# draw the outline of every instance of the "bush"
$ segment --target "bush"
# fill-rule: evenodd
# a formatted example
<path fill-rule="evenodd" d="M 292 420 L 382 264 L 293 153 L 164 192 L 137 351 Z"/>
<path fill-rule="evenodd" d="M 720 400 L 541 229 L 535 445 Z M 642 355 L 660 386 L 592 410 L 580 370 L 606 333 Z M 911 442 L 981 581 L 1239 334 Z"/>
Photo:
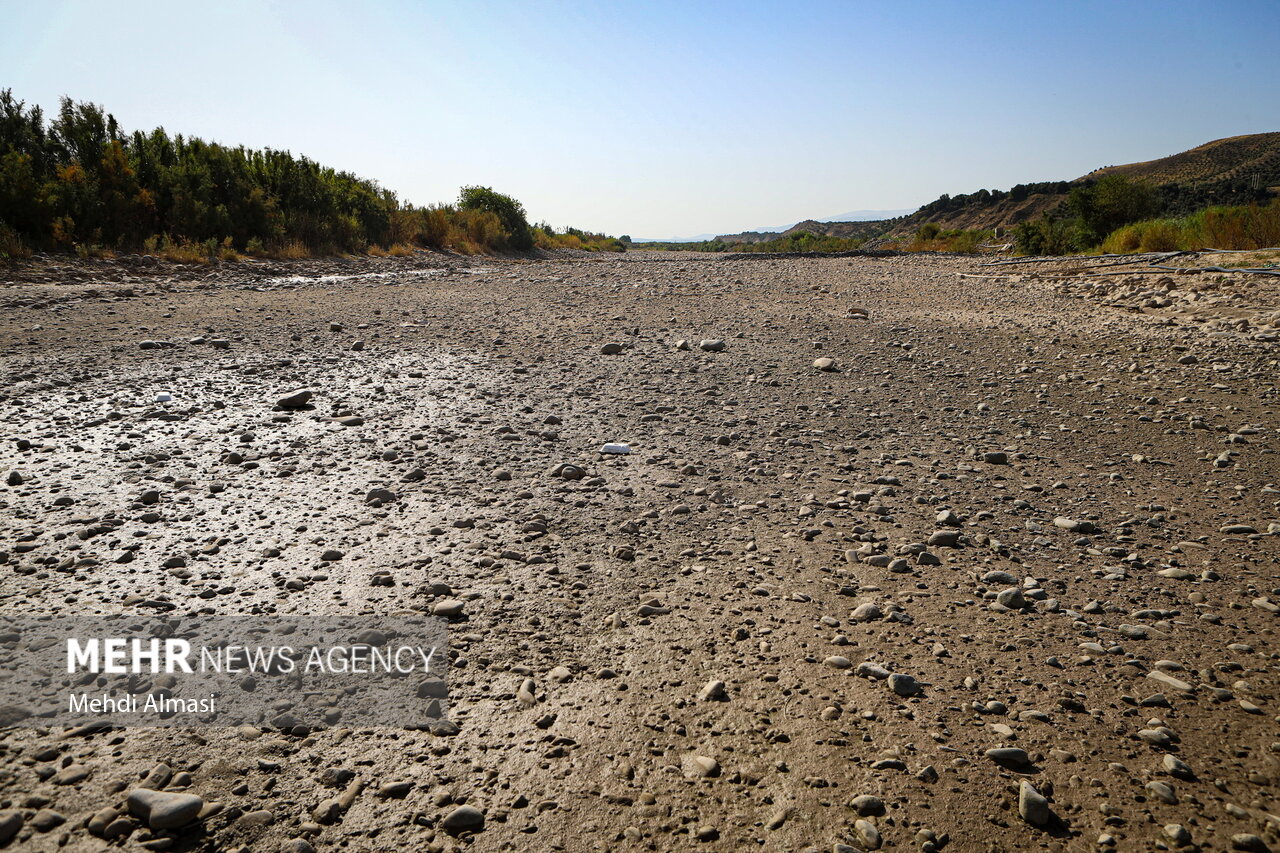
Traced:
<path fill-rule="evenodd" d="M 463 211 L 480 211 L 494 214 L 511 248 L 521 251 L 530 251 L 534 244 L 523 206 L 512 197 L 496 192 L 489 187 L 467 186 L 461 189 L 458 204 L 459 209 Z"/>
<path fill-rule="evenodd" d="M 1156 188 L 1145 182 L 1131 180 L 1121 175 L 1108 175 L 1094 183 L 1075 187 L 1069 195 L 1068 206 L 1079 220 L 1082 242 L 1088 245 L 1096 245 L 1107 235 L 1125 225 L 1151 218 L 1160 211 L 1160 197 Z"/>
<path fill-rule="evenodd" d="M 913 252 L 926 251 L 951 252 L 972 254 L 977 252 L 982 243 L 993 236 L 993 232 L 989 230 L 942 229 L 934 223 L 927 223 L 918 230 L 912 242 L 906 246 L 904 250 Z"/>
<path fill-rule="evenodd" d="M 1112 232 L 1102 243 L 1102 251 L 1119 253 L 1175 251 L 1208 248 L 1249 250 L 1280 246 L 1280 198 L 1267 205 L 1220 206 L 1208 208 L 1179 219 L 1156 219 L 1127 225 Z"/>
<path fill-rule="evenodd" d="M 29 258 L 31 253 L 26 247 L 21 237 L 15 230 L 0 221 L 0 260 L 12 260 Z"/>
<path fill-rule="evenodd" d="M 1041 219 L 1020 223 L 1014 227 L 1014 238 L 1017 249 L 1020 253 L 1028 255 L 1064 255 L 1074 250 L 1078 243 L 1079 231 L 1074 221 L 1047 216 Z"/>

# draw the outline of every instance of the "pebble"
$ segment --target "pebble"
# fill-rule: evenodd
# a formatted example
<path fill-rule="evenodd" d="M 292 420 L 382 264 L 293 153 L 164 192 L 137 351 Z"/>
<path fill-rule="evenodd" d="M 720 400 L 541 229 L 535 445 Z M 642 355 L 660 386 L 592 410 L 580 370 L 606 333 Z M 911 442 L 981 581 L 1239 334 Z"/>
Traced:
<path fill-rule="evenodd" d="M 1022 780 L 1019 787 L 1018 810 L 1021 817 L 1028 823 L 1034 826 L 1043 827 L 1049 823 L 1051 815 L 1048 800 L 1035 789 L 1028 781 Z"/>
<path fill-rule="evenodd" d="M 921 685 L 914 676 L 898 673 L 890 675 L 888 679 L 888 685 L 895 694 L 904 698 L 918 696 L 922 691 Z"/>
<path fill-rule="evenodd" d="M 884 801 L 879 797 L 872 795 L 865 794 L 854 797 L 849 804 L 861 817 L 869 817 L 880 816 L 885 814 L 886 809 Z"/>
<path fill-rule="evenodd" d="M 13 809 L 0 811 L 0 845 L 7 844 L 22 828 L 24 824 L 24 817 L 20 811 Z"/>
<path fill-rule="evenodd" d="M 882 838 L 880 832 L 871 822 L 864 819 L 857 819 L 854 825 L 854 829 L 862 845 L 871 850 L 878 850 L 882 845 Z"/>
<path fill-rule="evenodd" d="M 299 409 L 303 407 L 313 398 L 314 394 L 312 390 L 304 388 L 300 388 L 286 394 L 277 399 L 277 406 L 284 409 Z"/>
<path fill-rule="evenodd" d="M 834 372 L 836 369 L 836 364 L 835 360 L 829 357 L 820 357 L 813 362 L 813 367 L 817 370 L 824 372 Z"/>
<path fill-rule="evenodd" d="M 1019 772 L 1026 772 L 1034 769 L 1031 759 L 1025 750 L 1017 747 L 1000 747 L 986 750 L 985 755 L 990 759 L 1003 767 Z"/>
<path fill-rule="evenodd" d="M 723 681 L 715 680 L 711 680 L 698 692 L 697 697 L 698 701 L 704 702 L 717 701 L 723 701 L 727 699 L 726 685 Z"/>
<path fill-rule="evenodd" d="M 136 788 L 128 796 L 128 806 L 131 813 L 147 822 L 152 830 L 163 830 L 179 828 L 195 820 L 204 805 L 204 800 L 199 796 L 192 794 L 157 791 L 144 788 Z"/>
<path fill-rule="evenodd" d="M 463 614 L 466 605 L 464 601 L 456 598 L 445 598 L 435 603 L 432 608 L 433 615 L 449 618 L 456 618 Z"/>
<path fill-rule="evenodd" d="M 485 823 L 485 816 L 483 812 L 471 805 L 461 805 L 450 812 L 443 820 L 441 826 L 447 832 L 455 835 L 465 832 L 478 832 L 483 830 Z"/>
<path fill-rule="evenodd" d="M 704 339 L 699 342 L 699 348 L 704 351 L 711 352 L 720 352 L 726 349 L 726 344 L 723 340 L 717 339 Z"/>

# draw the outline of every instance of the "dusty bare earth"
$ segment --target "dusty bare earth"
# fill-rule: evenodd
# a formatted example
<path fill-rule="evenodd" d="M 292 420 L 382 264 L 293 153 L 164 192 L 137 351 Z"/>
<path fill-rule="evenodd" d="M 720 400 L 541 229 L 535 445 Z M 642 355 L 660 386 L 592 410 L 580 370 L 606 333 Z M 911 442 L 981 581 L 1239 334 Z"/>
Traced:
<path fill-rule="evenodd" d="M 1206 274 L 1092 277 L 943 257 L 801 259 L 639 255 L 521 261 L 435 257 L 181 268 L 144 261 L 50 262 L 2 273 L 0 432 L 0 609 L 30 611 L 170 609 L 300 617 L 341 609 L 429 609 L 447 597 L 466 602 L 451 628 L 451 730 L 207 728 L 82 733 L 17 727 L 0 733 L 0 835 L 20 850 L 933 850 L 1280 850 L 1280 692 L 1279 280 Z M 138 786 L 200 796 L 200 816 L 178 830 L 153 831 L 124 807 Z M 311 410 L 279 410 L 275 401 L 300 386 L 314 390 Z M 604 441 L 630 442 L 631 456 L 602 457 Z"/>

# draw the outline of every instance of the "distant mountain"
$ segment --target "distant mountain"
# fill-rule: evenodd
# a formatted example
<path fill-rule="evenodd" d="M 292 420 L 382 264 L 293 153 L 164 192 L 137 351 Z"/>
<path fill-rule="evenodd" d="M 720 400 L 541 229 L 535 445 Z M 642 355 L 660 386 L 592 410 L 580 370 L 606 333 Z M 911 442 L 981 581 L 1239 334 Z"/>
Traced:
<path fill-rule="evenodd" d="M 891 219 L 912 213 L 915 208 L 898 210 L 860 210 L 813 220 L 805 221 L 825 223 L 878 221 Z M 692 237 L 662 238 L 634 238 L 633 242 L 696 242 L 713 240 L 719 237 L 727 241 L 739 235 L 700 234 Z M 743 232 L 742 235 L 760 235 L 758 239 L 769 239 L 765 235 L 789 232 L 803 222 L 790 225 L 762 227 Z"/>
<path fill-rule="evenodd" d="M 829 217 L 819 218 L 815 221 L 826 223 L 831 222 L 852 222 L 875 221 L 892 219 L 915 212 L 916 208 L 909 209 L 887 210 L 860 210 Z"/>
<path fill-rule="evenodd" d="M 862 210 L 814 220 L 805 220 L 789 226 L 761 228 L 730 235 L 719 235 L 715 238 L 727 243 L 741 242 L 746 243 L 761 242 L 772 239 L 779 234 L 789 234 L 800 231 L 837 236 L 862 236 L 883 230 L 876 227 L 865 227 L 863 223 L 882 223 L 912 213 L 914 209 L 900 210 Z"/>
<path fill-rule="evenodd" d="M 701 234 L 691 237 L 648 238 L 633 238 L 633 243 L 648 243 L 652 242 L 665 243 L 698 242 L 712 240 L 716 238 L 716 234 Z"/>

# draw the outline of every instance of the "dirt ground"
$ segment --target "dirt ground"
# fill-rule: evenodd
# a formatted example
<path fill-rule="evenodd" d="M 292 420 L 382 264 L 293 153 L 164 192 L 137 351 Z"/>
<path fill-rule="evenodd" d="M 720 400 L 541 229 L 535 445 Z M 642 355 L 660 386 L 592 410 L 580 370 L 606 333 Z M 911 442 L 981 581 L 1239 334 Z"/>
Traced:
<path fill-rule="evenodd" d="M 118 729 L 91 733 L 16 727 L 0 732 L 0 837 L 19 850 L 770 850 L 1280 850 L 1280 566 L 1280 278 L 1179 272 L 1102 275 L 1067 263 L 983 268 L 980 259 L 931 256 L 872 258 L 730 257 L 639 253 L 525 260 L 440 256 L 179 267 L 145 259 L 37 262 L 0 272 L 0 611 L 219 612 L 292 619 L 344 610 L 429 610 L 447 598 L 465 603 L 450 627 L 450 727 L 437 730 L 224 728 Z M 200 797 L 200 815 L 177 830 L 152 830 L 124 805 L 139 786 Z M 298 387 L 314 391 L 310 409 L 280 409 L 275 402 Z M 629 442 L 631 455 L 602 456 L 604 442 Z M 9 654 L 22 638 L 0 633 Z"/>

